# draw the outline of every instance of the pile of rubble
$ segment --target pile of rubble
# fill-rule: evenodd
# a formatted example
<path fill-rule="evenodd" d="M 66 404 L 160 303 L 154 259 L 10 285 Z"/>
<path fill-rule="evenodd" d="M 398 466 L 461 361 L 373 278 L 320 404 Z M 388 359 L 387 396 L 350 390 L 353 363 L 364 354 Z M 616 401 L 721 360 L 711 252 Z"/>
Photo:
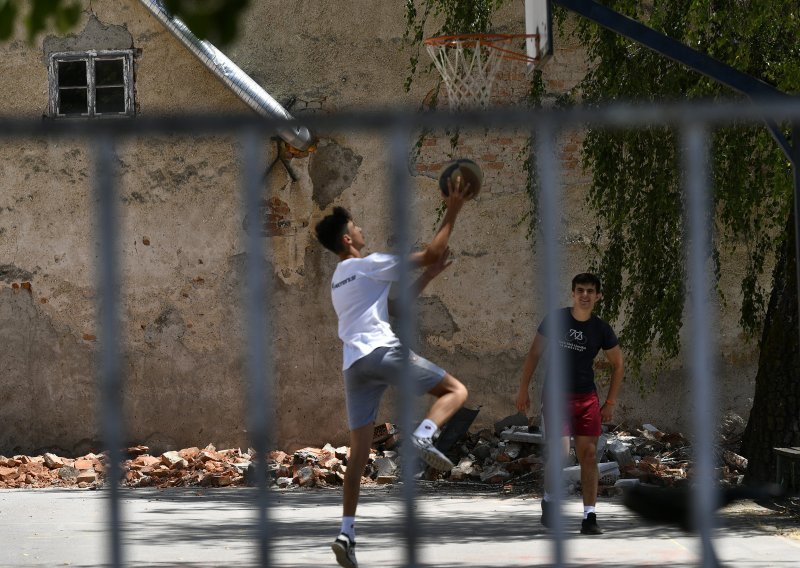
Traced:
<path fill-rule="evenodd" d="M 209 445 L 202 449 L 195 447 L 187 448 L 176 451 L 166 451 L 159 456 L 149 455 L 149 447 L 143 446 L 128 448 L 128 454 L 134 456 L 123 463 L 125 484 L 132 487 L 152 487 L 204 486 L 221 487 L 233 485 L 241 485 L 248 468 L 251 464 L 251 454 L 237 449 L 229 449 L 217 451 L 213 445 Z"/>
<path fill-rule="evenodd" d="M 456 465 L 450 472 L 424 471 L 427 480 L 500 485 L 505 488 L 540 486 L 544 468 L 544 441 L 541 433 L 529 427 L 524 415 L 515 415 L 496 423 L 495 428 L 463 433 L 440 447 Z M 601 436 L 598 446 L 601 494 L 614 494 L 622 486 L 642 482 L 660 486 L 676 486 L 684 483 L 691 474 L 690 448 L 687 440 L 679 433 L 664 433 L 647 423 L 640 429 L 616 429 Z M 253 450 L 230 449 L 218 450 L 211 444 L 202 449 L 194 447 L 152 455 L 146 445 L 127 448 L 127 459 L 123 462 L 124 482 L 129 487 L 167 487 L 190 486 L 220 487 L 246 485 L 254 471 Z M 106 468 L 106 454 L 89 454 L 73 459 L 47 453 L 35 457 L 20 455 L 9 458 L 0 456 L 0 488 L 66 487 L 92 488 L 102 484 Z M 341 485 L 346 471 L 349 448 L 326 444 L 323 448 L 307 447 L 290 454 L 278 450 L 270 452 L 266 462 L 271 483 L 281 488 Z M 396 426 L 381 423 L 374 431 L 373 450 L 362 478 L 362 484 L 390 484 L 398 479 L 401 465 L 397 448 L 399 437 Z M 739 485 L 748 461 L 729 450 L 721 449 L 717 460 L 719 479 L 728 485 Z M 574 490 L 579 488 L 580 468 L 576 464 L 563 469 L 563 481 Z"/>
<path fill-rule="evenodd" d="M 641 429 L 618 430 L 601 436 L 598 445 L 598 459 L 601 470 L 600 494 L 613 493 L 621 487 L 641 483 L 664 487 L 676 487 L 686 484 L 692 473 L 692 451 L 689 441 L 681 433 L 664 433 L 651 424 L 644 424 Z M 731 444 L 723 439 L 724 444 L 720 448 L 716 457 L 717 469 L 717 477 L 721 484 L 729 486 L 741 484 L 747 465 L 747 459 L 724 447 Z M 611 470 L 609 475 L 602 477 L 604 463 L 616 464 L 616 470 Z"/>
<path fill-rule="evenodd" d="M 81 488 L 96 487 L 105 471 L 104 456 L 91 453 L 75 459 L 60 457 L 49 452 L 43 455 L 35 456 L 17 455 L 11 458 L 0 456 L 0 488 L 28 488 L 76 486 Z"/>

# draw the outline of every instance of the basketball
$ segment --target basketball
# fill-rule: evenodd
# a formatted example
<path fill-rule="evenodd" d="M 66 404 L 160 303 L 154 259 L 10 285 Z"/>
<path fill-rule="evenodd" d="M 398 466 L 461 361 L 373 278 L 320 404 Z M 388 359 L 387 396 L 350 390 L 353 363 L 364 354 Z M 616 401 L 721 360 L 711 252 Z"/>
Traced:
<path fill-rule="evenodd" d="M 462 187 L 468 184 L 469 188 L 465 195 L 465 199 L 469 200 L 478 195 L 481 189 L 483 181 L 483 173 L 478 164 L 469 159 L 462 158 L 453 161 L 447 164 L 441 172 L 439 176 L 439 187 L 443 196 L 447 197 L 449 192 L 447 182 L 449 178 L 451 186 L 455 187 L 456 182 L 459 177 L 462 179 Z"/>

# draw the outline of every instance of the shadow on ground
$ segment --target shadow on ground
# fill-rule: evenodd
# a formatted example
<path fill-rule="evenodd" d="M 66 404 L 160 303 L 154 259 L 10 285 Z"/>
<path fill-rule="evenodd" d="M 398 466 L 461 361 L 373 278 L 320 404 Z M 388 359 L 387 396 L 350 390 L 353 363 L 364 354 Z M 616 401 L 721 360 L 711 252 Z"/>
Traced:
<path fill-rule="evenodd" d="M 257 490 L 252 488 L 234 489 L 183 489 L 123 491 L 122 498 L 128 502 L 143 500 L 156 505 L 138 513 L 124 524 L 124 541 L 127 547 L 163 546 L 170 543 L 217 549 L 234 544 L 241 550 L 242 542 L 257 542 L 257 528 L 255 524 Z M 480 551 L 482 546 L 501 542 L 510 547 L 518 547 L 539 541 L 549 551 L 551 535 L 539 524 L 539 498 L 515 495 L 508 496 L 471 490 L 451 492 L 423 488 L 418 493 L 421 547 L 434 541 L 454 543 Z M 337 530 L 341 495 L 341 489 L 313 489 L 271 492 L 270 499 L 277 512 L 268 519 L 271 544 L 280 560 L 271 561 L 271 566 L 300 566 L 292 563 L 291 556 L 301 557 L 327 547 Z M 398 558 L 402 557 L 405 544 L 403 519 L 404 505 L 400 487 L 365 489 L 362 495 L 362 509 L 369 509 L 370 504 L 379 504 L 385 512 L 381 518 L 367 517 L 358 525 L 362 552 L 368 551 L 370 546 L 386 546 L 387 542 L 397 549 Z M 612 514 L 600 515 L 604 538 L 622 539 L 628 547 L 647 547 L 652 540 L 686 536 L 677 529 L 644 523 L 632 514 Z M 719 533 L 729 537 L 749 537 L 774 533 L 786 521 L 767 509 L 759 509 L 754 505 L 753 510 L 743 509 L 725 513 L 719 520 Z M 589 539 L 578 534 L 580 522 L 579 502 L 571 501 L 565 504 L 565 529 L 567 539 Z M 749 559 L 748 566 L 795 566 L 796 559 L 758 564 Z M 470 500 L 453 515 L 448 513 L 448 500 Z M 202 563 L 169 562 L 147 565 L 193 567 L 210 566 Z M 633 566 L 610 559 L 601 563 L 604 568 Z M 492 511 L 492 503 L 499 499 L 506 505 L 511 502 L 513 514 L 509 514 L 508 505 Z M 447 566 L 480 566 L 479 562 L 451 562 Z M 224 522 L 219 521 L 215 511 L 225 511 Z M 694 566 L 696 562 L 683 564 L 671 562 L 671 566 Z M 317 508 L 321 513 L 318 520 L 310 510 Z M 252 557 L 257 558 L 254 543 Z"/>

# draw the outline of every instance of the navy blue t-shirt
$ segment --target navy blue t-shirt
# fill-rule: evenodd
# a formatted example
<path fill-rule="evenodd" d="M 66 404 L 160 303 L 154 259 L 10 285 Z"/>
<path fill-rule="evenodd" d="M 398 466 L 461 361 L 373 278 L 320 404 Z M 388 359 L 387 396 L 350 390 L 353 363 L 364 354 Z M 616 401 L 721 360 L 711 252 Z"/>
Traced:
<path fill-rule="evenodd" d="M 607 350 L 618 345 L 618 338 L 609 324 L 593 314 L 588 321 L 578 321 L 571 315 L 571 308 L 567 307 L 553 313 L 563 319 L 562 328 L 565 334 L 563 338 L 559 340 L 559 346 L 566 352 L 567 378 L 567 393 L 587 393 L 595 391 L 593 362 L 600 349 Z M 537 332 L 548 338 L 548 329 L 553 314 L 546 316 L 539 327 Z"/>

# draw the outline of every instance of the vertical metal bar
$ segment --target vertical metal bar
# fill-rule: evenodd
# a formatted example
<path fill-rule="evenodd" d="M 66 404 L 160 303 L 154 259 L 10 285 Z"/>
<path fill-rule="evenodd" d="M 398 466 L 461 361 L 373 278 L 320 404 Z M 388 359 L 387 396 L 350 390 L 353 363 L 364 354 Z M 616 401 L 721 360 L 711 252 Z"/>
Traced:
<path fill-rule="evenodd" d="M 560 268 L 559 223 L 561 216 L 559 193 L 559 169 L 555 153 L 556 131 L 553 123 L 548 119 L 539 120 L 535 133 L 536 162 L 540 178 L 540 207 L 543 235 L 542 251 L 544 260 L 545 313 L 549 316 L 548 337 L 546 351 L 549 364 L 543 397 L 547 448 L 546 475 L 550 485 L 549 490 L 554 511 L 552 528 L 553 544 L 553 566 L 560 567 L 564 565 L 564 525 L 561 513 L 563 497 L 562 469 L 564 461 L 562 437 L 565 414 L 565 377 L 566 365 L 563 350 L 559 349 L 559 342 L 565 333 L 563 320 L 557 316 L 561 286 L 560 281 Z"/>
<path fill-rule="evenodd" d="M 403 361 L 400 385 L 400 424 L 402 440 L 400 451 L 402 464 L 403 497 L 405 507 L 404 524 L 403 528 L 405 541 L 406 567 L 416 568 L 418 564 L 417 550 L 418 534 L 415 505 L 416 495 L 415 480 L 418 458 L 411 442 L 411 436 L 414 426 L 414 411 L 415 397 L 412 384 L 406 379 L 409 374 L 409 360 L 410 350 L 413 346 L 415 323 L 414 300 L 411 288 L 410 266 L 408 261 L 411 244 L 409 229 L 411 222 L 411 205 L 408 166 L 409 130 L 402 124 L 396 124 L 390 132 L 390 159 L 393 229 L 396 241 L 395 252 L 401 259 L 397 303 L 399 309 L 397 328 L 398 336 L 402 345 Z"/>
<path fill-rule="evenodd" d="M 100 395 L 101 435 L 107 452 L 106 487 L 108 494 L 108 526 L 109 530 L 108 555 L 110 565 L 114 568 L 122 567 L 121 520 L 119 482 L 121 478 L 121 451 L 123 423 L 122 404 L 122 385 L 119 346 L 120 339 L 119 320 L 119 297 L 118 246 L 117 231 L 118 223 L 117 200 L 114 179 L 116 159 L 112 137 L 103 135 L 94 140 L 95 170 L 96 178 L 94 188 L 97 225 L 97 253 L 99 261 L 97 272 L 99 283 L 99 311 L 100 363 L 98 373 L 98 388 Z"/>
<path fill-rule="evenodd" d="M 798 310 L 798 339 L 800 342 L 800 126 L 792 125 L 792 147 L 791 158 L 793 170 L 794 217 L 795 239 L 795 261 Z"/>
<path fill-rule="evenodd" d="M 254 458 L 257 514 L 257 543 L 260 565 L 264 567 L 270 566 L 271 544 L 271 533 L 268 512 L 271 499 L 268 485 L 266 459 L 271 439 L 273 407 L 272 403 L 273 387 L 271 326 L 267 301 L 271 296 L 264 255 L 264 242 L 260 212 L 263 189 L 261 181 L 265 165 L 263 141 L 256 130 L 248 129 L 241 136 L 243 164 L 242 169 L 243 215 L 246 220 L 245 231 L 246 270 L 244 296 L 247 337 L 247 357 L 248 397 L 247 404 L 249 435 L 255 454 Z"/>
<path fill-rule="evenodd" d="M 686 195 L 687 252 L 688 267 L 687 271 L 690 321 L 690 355 L 693 391 L 693 422 L 695 441 L 693 448 L 695 465 L 693 511 L 693 521 L 700 534 L 703 567 L 717 566 L 712 540 L 714 516 L 719 495 L 714 477 L 714 440 L 716 408 L 713 384 L 714 368 L 713 359 L 714 347 L 711 336 L 711 329 L 715 329 L 714 318 L 710 305 L 710 292 L 712 288 L 711 245 L 712 218 L 708 168 L 709 158 L 707 125 L 692 123 L 683 126 L 683 154 L 684 184 Z"/>

